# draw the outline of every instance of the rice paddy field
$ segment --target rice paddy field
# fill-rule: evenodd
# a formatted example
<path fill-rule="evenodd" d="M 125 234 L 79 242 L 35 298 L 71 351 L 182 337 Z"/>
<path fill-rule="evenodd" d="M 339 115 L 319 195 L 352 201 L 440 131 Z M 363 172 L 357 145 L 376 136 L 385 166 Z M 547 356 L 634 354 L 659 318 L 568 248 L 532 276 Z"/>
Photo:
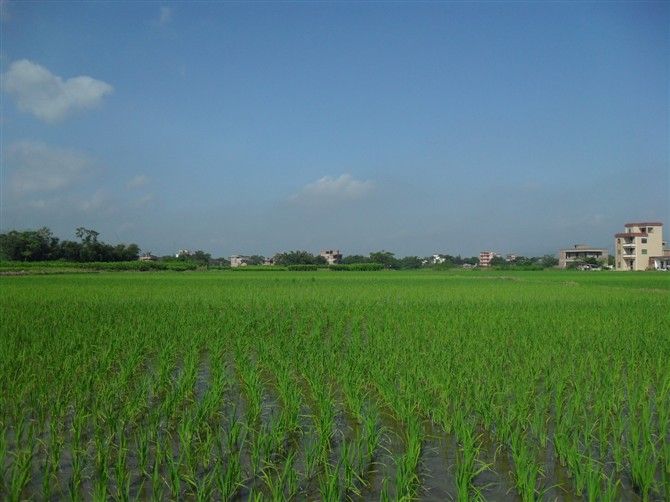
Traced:
<path fill-rule="evenodd" d="M 123 272 L 0 277 L 0 498 L 8 500 L 457 500 L 563 500 L 567 501 L 670 500 L 670 274 L 597 272 L 248 272 Z"/>

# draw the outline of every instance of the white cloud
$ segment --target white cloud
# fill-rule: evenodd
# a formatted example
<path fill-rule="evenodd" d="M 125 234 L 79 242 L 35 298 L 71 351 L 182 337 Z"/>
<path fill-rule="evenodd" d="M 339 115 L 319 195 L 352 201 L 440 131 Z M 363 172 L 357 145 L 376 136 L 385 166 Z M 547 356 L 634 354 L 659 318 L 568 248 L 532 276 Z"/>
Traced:
<path fill-rule="evenodd" d="M 6 164 L 10 187 L 17 195 L 32 192 L 45 192 L 63 189 L 79 181 L 89 173 L 93 166 L 93 161 L 85 154 L 73 150 L 51 147 L 39 142 L 22 141 L 11 145 L 7 148 L 6 157 Z"/>
<path fill-rule="evenodd" d="M 140 188 L 144 186 L 149 182 L 149 178 L 145 175 L 141 174 L 143 175 L 138 175 L 129 180 L 126 184 L 126 189 L 133 189 Z"/>
<path fill-rule="evenodd" d="M 78 203 L 78 207 L 82 212 L 89 213 L 98 213 L 101 209 L 106 207 L 109 208 L 110 199 L 102 189 L 97 189 L 91 196 L 79 201 Z"/>
<path fill-rule="evenodd" d="M 344 174 L 336 178 L 329 176 L 322 177 L 318 180 L 303 187 L 300 191 L 289 199 L 294 202 L 305 203 L 317 203 L 322 202 L 329 203 L 358 200 L 362 199 L 374 189 L 374 183 L 370 180 L 357 180 L 348 174 Z"/>
<path fill-rule="evenodd" d="M 75 110 L 92 108 L 100 104 L 104 96 L 112 92 L 114 87 L 104 82 L 87 76 L 79 76 L 64 80 L 40 65 L 24 59 L 12 63 L 7 71 L 3 76 L 3 89 L 15 97 L 18 107 L 23 111 L 31 113 L 40 119 L 48 123 L 59 122 Z"/>
<path fill-rule="evenodd" d="M 171 7 L 161 6 L 160 11 L 158 22 L 161 26 L 163 26 L 167 24 L 171 21 L 173 10 Z"/>

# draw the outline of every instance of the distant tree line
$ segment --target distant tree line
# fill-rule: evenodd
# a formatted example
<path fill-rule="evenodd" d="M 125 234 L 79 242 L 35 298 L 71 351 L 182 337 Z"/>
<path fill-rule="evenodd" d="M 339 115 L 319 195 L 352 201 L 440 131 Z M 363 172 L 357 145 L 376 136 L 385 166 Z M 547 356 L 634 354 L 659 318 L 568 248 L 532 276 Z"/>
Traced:
<path fill-rule="evenodd" d="M 535 268 L 537 269 L 550 268 L 558 265 L 558 260 L 555 256 L 549 255 L 545 255 L 541 257 L 530 257 L 518 256 L 513 260 L 506 260 L 498 255 L 491 260 L 491 266 L 500 269 L 528 269 Z"/>
<path fill-rule="evenodd" d="M 279 253 L 274 256 L 274 261 L 275 265 L 283 266 L 306 265 L 326 265 L 327 263 L 326 259 L 319 255 L 314 255 L 306 251 L 301 251 L 297 250 L 287 252 Z M 262 256 L 258 264 L 263 264 Z"/>
<path fill-rule="evenodd" d="M 138 260 L 140 251 L 136 243 L 112 245 L 98 240 L 99 235 L 97 231 L 79 227 L 75 233 L 79 241 L 61 240 L 53 235 L 46 226 L 37 230 L 18 231 L 14 230 L 0 235 L 0 259 L 15 261 L 46 261 L 59 260 L 71 262 L 114 262 Z M 348 255 L 341 258 L 340 265 L 367 264 L 377 264 L 386 269 L 403 270 L 424 268 L 443 269 L 466 266 L 475 266 L 480 262 L 477 256 L 465 257 L 442 254 L 424 258 L 417 256 L 396 257 L 393 252 L 382 250 L 363 255 Z M 537 269 L 553 267 L 559 263 L 554 256 L 546 255 L 541 257 L 530 257 L 517 256 L 512 262 L 496 255 L 491 262 L 491 267 L 499 269 Z M 326 266 L 328 261 L 322 256 L 302 250 L 295 250 L 275 254 L 274 265 L 288 267 L 308 265 L 313 266 Z M 212 258 L 211 254 L 201 250 L 186 252 L 176 255 L 161 256 L 159 261 L 195 263 L 199 266 L 226 267 L 231 265 L 227 258 Z M 259 255 L 253 255 L 247 258 L 247 265 L 263 265 L 266 257 Z"/>
<path fill-rule="evenodd" d="M 140 249 L 136 243 L 111 245 L 98 240 L 99 232 L 82 227 L 76 228 L 76 235 L 79 241 L 61 240 L 53 235 L 50 229 L 44 227 L 37 230 L 18 231 L 14 230 L 0 234 L 0 259 L 15 261 L 45 261 L 60 260 L 72 262 L 112 262 L 138 260 Z"/>

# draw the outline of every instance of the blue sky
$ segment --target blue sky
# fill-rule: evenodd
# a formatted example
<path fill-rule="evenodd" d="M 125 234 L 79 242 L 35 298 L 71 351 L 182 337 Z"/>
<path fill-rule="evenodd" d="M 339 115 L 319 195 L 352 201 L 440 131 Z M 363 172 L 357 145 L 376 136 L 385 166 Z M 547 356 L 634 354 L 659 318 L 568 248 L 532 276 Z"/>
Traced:
<path fill-rule="evenodd" d="M 670 223 L 669 139 L 670 11 L 667 3 L 318 3 L 2 2 L 1 62 L 2 68 L 2 230 L 49 226 L 58 236 L 72 238 L 78 225 L 96 229 L 107 242 L 137 242 L 143 249 L 166 255 L 182 248 L 202 249 L 216 256 L 336 247 L 348 255 L 386 249 L 401 255 L 442 253 L 472 255 L 485 249 L 539 256 L 579 242 L 612 248 L 613 236 L 627 221 L 654 220 Z"/>

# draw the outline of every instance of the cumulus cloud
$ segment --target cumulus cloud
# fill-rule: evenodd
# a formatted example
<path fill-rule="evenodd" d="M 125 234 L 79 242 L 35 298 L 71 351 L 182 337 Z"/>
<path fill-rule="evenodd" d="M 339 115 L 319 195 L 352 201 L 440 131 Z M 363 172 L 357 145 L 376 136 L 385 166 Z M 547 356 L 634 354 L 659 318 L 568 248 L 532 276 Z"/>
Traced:
<path fill-rule="evenodd" d="M 325 176 L 314 182 L 306 185 L 296 194 L 289 199 L 293 202 L 304 203 L 317 203 L 322 202 L 327 203 L 351 201 L 362 199 L 374 189 L 374 183 L 370 180 L 357 180 L 348 174 L 344 174 L 336 178 L 329 176 Z"/>
<path fill-rule="evenodd" d="M 143 175 L 138 175 L 129 180 L 126 184 L 126 189 L 135 189 L 140 188 L 144 186 L 149 182 L 149 178 L 145 175 L 141 174 Z"/>
<path fill-rule="evenodd" d="M 35 192 L 45 192 L 63 189 L 78 181 L 87 175 L 93 167 L 93 161 L 86 154 L 68 149 L 51 147 L 39 142 L 23 141 L 8 146 L 6 153 L 6 163 L 10 186 L 13 192 L 20 194 Z"/>
<path fill-rule="evenodd" d="M 159 17 L 158 22 L 161 26 L 163 26 L 167 24 L 171 21 L 173 9 L 170 7 L 162 6 L 160 9 Z"/>
<path fill-rule="evenodd" d="M 111 93 L 114 89 L 111 85 L 87 76 L 78 76 L 64 80 L 40 65 L 24 59 L 12 63 L 7 71 L 3 76 L 3 89 L 15 98 L 18 106 L 22 111 L 30 113 L 48 123 L 54 123 L 63 119 L 76 110 L 92 108 L 100 104 L 104 96 Z"/>

